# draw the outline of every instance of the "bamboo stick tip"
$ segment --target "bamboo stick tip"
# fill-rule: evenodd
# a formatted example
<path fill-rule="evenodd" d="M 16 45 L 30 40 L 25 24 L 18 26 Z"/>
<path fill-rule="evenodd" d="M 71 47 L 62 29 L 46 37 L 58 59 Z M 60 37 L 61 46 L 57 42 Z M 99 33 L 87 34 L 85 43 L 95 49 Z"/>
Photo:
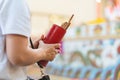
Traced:
<path fill-rule="evenodd" d="M 73 13 L 68 22 L 69 23 L 70 23 L 74 15 Z"/>

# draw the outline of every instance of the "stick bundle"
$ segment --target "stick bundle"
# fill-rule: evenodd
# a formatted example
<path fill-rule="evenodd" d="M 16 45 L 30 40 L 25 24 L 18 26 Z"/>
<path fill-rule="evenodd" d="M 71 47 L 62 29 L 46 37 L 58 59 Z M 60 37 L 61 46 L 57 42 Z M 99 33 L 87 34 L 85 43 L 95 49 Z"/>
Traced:
<path fill-rule="evenodd" d="M 72 15 L 69 20 L 68 22 L 64 22 L 61 26 L 63 29 L 67 30 L 68 26 L 69 27 L 71 23 L 71 21 L 74 15 Z"/>

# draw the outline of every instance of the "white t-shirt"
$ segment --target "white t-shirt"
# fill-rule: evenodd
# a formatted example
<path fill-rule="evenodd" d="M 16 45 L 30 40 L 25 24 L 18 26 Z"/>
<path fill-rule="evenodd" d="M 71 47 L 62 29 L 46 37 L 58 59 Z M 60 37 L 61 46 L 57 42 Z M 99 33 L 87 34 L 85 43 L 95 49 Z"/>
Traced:
<path fill-rule="evenodd" d="M 105 10 L 105 17 L 111 21 L 114 21 L 116 18 L 116 12 L 114 8 L 112 12 L 109 7 L 106 7 Z"/>
<path fill-rule="evenodd" d="M 115 19 L 118 17 L 120 17 L 120 7 L 113 7 L 115 8 L 111 11 L 109 7 L 106 7 L 105 10 L 105 17 L 111 21 L 117 20 Z"/>
<path fill-rule="evenodd" d="M 11 64 L 8 59 L 6 54 L 5 45 L 5 35 L 10 34 L 17 34 L 22 35 L 28 37 L 30 36 L 31 29 L 30 20 L 30 13 L 27 5 L 25 1 L 26 0 L 0 0 L 0 80 L 26 80 L 27 77 L 25 67 L 19 67 Z"/>

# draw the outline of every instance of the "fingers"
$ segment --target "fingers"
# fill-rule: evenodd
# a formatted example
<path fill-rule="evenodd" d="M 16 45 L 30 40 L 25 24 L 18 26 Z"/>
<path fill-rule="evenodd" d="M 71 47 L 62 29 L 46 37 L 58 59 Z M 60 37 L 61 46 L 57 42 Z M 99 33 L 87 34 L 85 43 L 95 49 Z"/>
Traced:
<path fill-rule="evenodd" d="M 44 55 L 44 60 L 51 61 L 53 61 L 55 57 L 59 52 L 60 54 L 60 48 L 61 44 L 60 43 L 50 44 L 46 44 L 42 41 L 40 39 L 39 43 L 39 47 L 37 48 L 42 48 L 43 51 L 44 49 L 44 53 L 45 57 Z"/>
<path fill-rule="evenodd" d="M 55 50 L 54 52 L 50 53 L 50 60 L 48 61 L 53 61 L 56 55 L 58 54 L 59 50 Z"/>
<path fill-rule="evenodd" d="M 35 41 L 38 42 L 45 39 L 44 35 L 40 35 L 42 36 Z"/>
<path fill-rule="evenodd" d="M 56 52 L 52 52 L 50 55 L 50 61 L 53 61 L 56 55 Z"/>
<path fill-rule="evenodd" d="M 40 38 L 40 40 L 44 40 L 45 38 L 45 36 L 43 34 Z"/>
<path fill-rule="evenodd" d="M 60 51 L 60 50 L 53 48 L 49 48 L 46 52 L 46 60 L 51 61 L 53 61 L 55 57 Z"/>
<path fill-rule="evenodd" d="M 57 44 L 50 44 L 48 45 L 56 49 L 60 49 L 61 45 L 60 43 L 55 43 Z"/>
<path fill-rule="evenodd" d="M 58 44 L 54 44 L 54 46 L 56 49 L 60 49 L 61 44 L 59 42 Z"/>
<path fill-rule="evenodd" d="M 61 45 L 60 43 L 52 44 L 46 44 L 42 41 L 40 39 L 39 43 L 39 47 L 43 46 L 52 47 L 56 49 L 60 49 Z"/>

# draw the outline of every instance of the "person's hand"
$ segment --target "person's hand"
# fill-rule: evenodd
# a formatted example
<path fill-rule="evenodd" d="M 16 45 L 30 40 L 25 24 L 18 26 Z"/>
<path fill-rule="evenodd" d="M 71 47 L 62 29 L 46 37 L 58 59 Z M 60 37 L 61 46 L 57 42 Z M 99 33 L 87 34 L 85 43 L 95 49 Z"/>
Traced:
<path fill-rule="evenodd" d="M 50 61 L 54 60 L 55 56 L 56 56 L 56 54 L 60 52 L 60 43 L 52 44 L 46 44 L 42 41 L 40 41 L 39 44 L 38 48 L 39 48 L 41 52 L 39 53 L 42 54 L 43 61 L 44 60 Z"/>
<path fill-rule="evenodd" d="M 36 40 L 35 40 L 33 44 L 35 49 L 37 49 L 39 45 L 39 41 L 43 40 L 42 41 L 45 39 L 44 35 L 41 36 L 41 37 Z"/>

